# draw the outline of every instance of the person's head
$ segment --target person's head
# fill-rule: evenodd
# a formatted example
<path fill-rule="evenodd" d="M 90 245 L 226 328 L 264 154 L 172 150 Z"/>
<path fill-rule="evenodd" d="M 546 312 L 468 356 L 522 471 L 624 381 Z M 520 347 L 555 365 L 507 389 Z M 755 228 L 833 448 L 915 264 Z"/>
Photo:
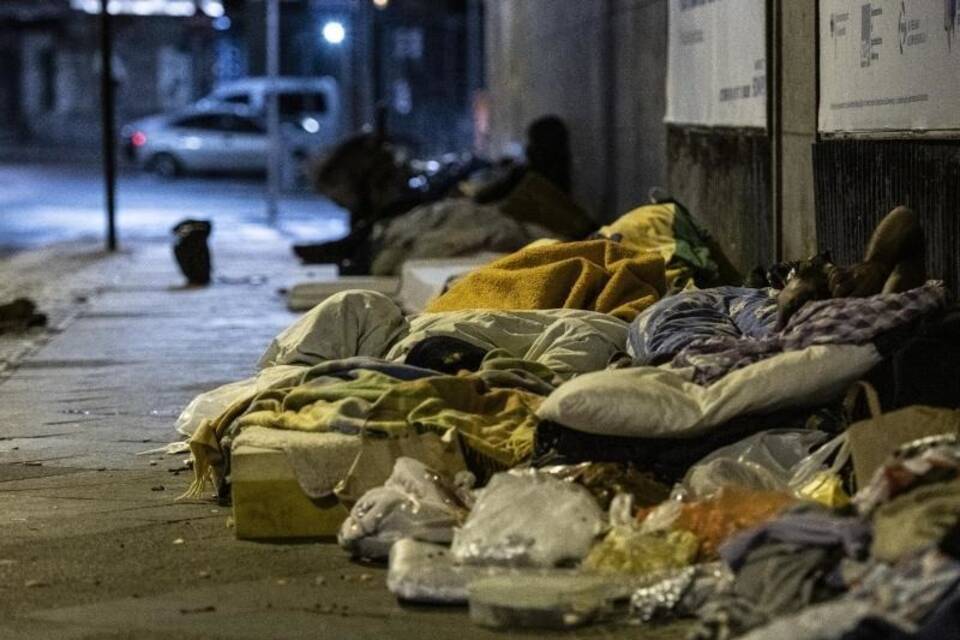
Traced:
<path fill-rule="evenodd" d="M 566 125 L 558 116 L 548 115 L 535 120 L 528 126 L 526 151 L 527 161 L 530 168 L 548 179 L 562 190 L 569 192 L 571 184 L 570 174 L 571 156 L 569 141 L 569 133 Z"/>
<path fill-rule="evenodd" d="M 370 207 L 377 209 L 401 196 L 405 183 L 405 173 L 397 162 L 390 144 L 381 141 L 374 133 L 363 133 L 351 137 L 336 146 L 329 155 L 315 166 L 313 183 L 316 190 L 357 216 L 362 217 L 376 213 L 364 210 Z"/>

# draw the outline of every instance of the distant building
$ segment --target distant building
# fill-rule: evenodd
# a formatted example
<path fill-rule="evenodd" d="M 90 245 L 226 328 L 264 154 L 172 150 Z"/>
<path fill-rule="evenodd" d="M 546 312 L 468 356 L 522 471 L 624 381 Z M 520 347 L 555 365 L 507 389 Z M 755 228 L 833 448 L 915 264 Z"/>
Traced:
<path fill-rule="evenodd" d="M 17 0 L 0 4 L 0 101 L 0 138 L 9 142 L 46 143 L 61 146 L 97 148 L 100 132 L 99 71 L 99 28 L 97 16 L 77 8 L 79 0 Z M 205 94 L 219 77 L 245 75 L 245 63 L 230 35 L 214 29 L 214 19 L 200 12 L 191 17 L 115 15 L 114 78 L 117 85 L 117 118 L 120 123 L 155 112 L 182 106 Z"/>
<path fill-rule="evenodd" d="M 281 75 L 332 76 L 339 80 L 349 130 L 373 123 L 377 97 L 388 109 L 388 130 L 422 154 L 434 154 L 473 146 L 472 107 L 476 91 L 482 87 L 482 38 L 479 0 L 390 0 L 385 9 L 376 9 L 372 0 L 281 0 Z M 159 0 L 115 0 L 122 14 L 114 16 L 114 65 L 118 123 L 186 105 L 210 91 L 216 82 L 265 72 L 265 0 Z M 100 133 L 98 0 L 3 0 L 0 11 L 0 141 L 97 148 Z M 326 42 L 322 28 L 333 20 L 343 25 L 345 36 L 341 43 Z M 140 7 L 165 5 L 176 15 L 132 15 Z"/>

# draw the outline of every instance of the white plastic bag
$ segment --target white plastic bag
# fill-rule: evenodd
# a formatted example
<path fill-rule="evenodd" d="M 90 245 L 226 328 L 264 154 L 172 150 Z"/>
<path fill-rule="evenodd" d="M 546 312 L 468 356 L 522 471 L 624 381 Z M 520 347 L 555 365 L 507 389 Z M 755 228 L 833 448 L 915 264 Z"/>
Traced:
<path fill-rule="evenodd" d="M 801 471 L 806 475 L 822 456 L 812 458 L 814 451 L 830 438 L 826 433 L 809 429 L 773 429 L 758 433 L 715 451 L 694 465 L 687 473 L 682 483 L 683 495 L 689 499 L 704 499 L 716 494 L 722 487 L 735 486 L 762 491 L 786 491 L 791 488 L 795 476 Z"/>
<path fill-rule="evenodd" d="M 583 487 L 542 474 L 517 476 L 509 473 L 496 474 L 479 497 L 465 524 L 455 534 L 451 550 L 455 562 L 466 563 L 542 567 L 557 566 L 568 561 L 579 561 L 587 555 L 594 541 L 606 528 L 606 518 L 593 496 Z"/>
<path fill-rule="evenodd" d="M 412 458 L 401 457 L 397 459 L 391 475 L 383 486 L 368 491 L 352 508 L 350 514 L 341 527 L 338 537 L 339 544 L 355 556 L 376 560 L 387 558 L 394 543 L 404 538 L 414 538 L 418 540 L 437 543 L 449 543 L 453 535 L 453 528 L 466 518 L 466 510 L 453 487 L 446 484 L 440 476 L 421 462 Z"/>

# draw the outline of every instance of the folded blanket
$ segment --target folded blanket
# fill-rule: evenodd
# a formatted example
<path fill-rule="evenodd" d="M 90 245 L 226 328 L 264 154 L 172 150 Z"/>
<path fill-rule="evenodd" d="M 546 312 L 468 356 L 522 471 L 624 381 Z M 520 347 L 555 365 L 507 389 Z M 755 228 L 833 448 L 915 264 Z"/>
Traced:
<path fill-rule="evenodd" d="M 653 253 L 639 253 L 623 245 L 605 240 L 595 240 L 526 248 L 466 275 L 427 307 L 429 312 L 452 311 L 467 309 L 583 309 L 601 312 L 629 321 L 663 295 L 666 289 L 663 258 Z"/>

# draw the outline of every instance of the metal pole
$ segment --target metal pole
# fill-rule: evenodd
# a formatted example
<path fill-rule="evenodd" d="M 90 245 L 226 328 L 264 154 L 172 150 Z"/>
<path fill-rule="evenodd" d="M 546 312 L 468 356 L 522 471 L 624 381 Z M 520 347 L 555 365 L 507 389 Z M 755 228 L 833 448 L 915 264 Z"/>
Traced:
<path fill-rule="evenodd" d="M 387 133 L 387 106 L 384 99 L 383 84 L 383 25 L 381 15 L 384 9 L 375 9 L 372 15 L 371 62 L 374 110 L 374 128 L 376 137 L 382 141 L 386 139 Z"/>
<path fill-rule="evenodd" d="M 107 230 L 106 247 L 108 252 L 114 252 L 117 248 L 116 225 L 116 152 L 115 129 L 115 96 L 112 65 L 112 20 L 107 8 L 107 0 L 102 0 L 100 15 L 101 82 L 102 147 L 107 221 Z"/>
<path fill-rule="evenodd" d="M 268 120 L 269 152 L 267 172 L 268 183 L 267 198 L 267 213 L 270 223 L 276 222 L 278 216 L 279 174 L 281 156 L 280 123 L 278 97 L 276 87 L 280 64 L 280 11 L 279 0 L 265 0 L 266 12 L 266 69 L 270 88 L 267 94 L 268 102 Z"/>
<path fill-rule="evenodd" d="M 765 6 L 766 16 L 766 86 L 767 108 L 767 130 L 770 149 L 770 203 L 772 226 L 772 252 L 774 261 L 779 262 L 783 260 L 783 136 L 782 109 L 783 90 L 782 59 L 782 41 L 781 0 L 766 0 Z"/>

